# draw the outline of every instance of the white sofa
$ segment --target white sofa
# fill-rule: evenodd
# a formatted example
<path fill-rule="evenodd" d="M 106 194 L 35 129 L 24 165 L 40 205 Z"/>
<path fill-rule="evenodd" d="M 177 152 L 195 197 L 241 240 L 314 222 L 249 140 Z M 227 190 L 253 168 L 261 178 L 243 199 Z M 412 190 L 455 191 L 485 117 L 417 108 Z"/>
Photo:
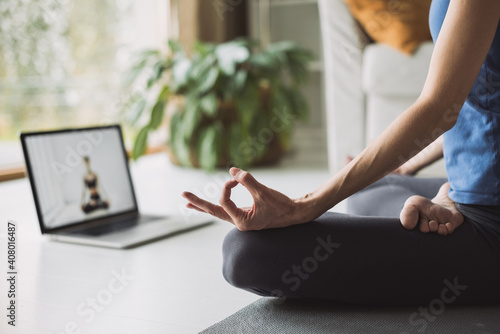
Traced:
<path fill-rule="evenodd" d="M 318 0 L 321 26 L 325 74 L 328 153 L 330 172 L 338 171 L 344 164 L 346 155 L 355 156 L 360 153 L 365 146 L 379 134 L 402 112 L 418 98 L 425 81 L 434 44 L 430 40 L 422 44 L 411 57 L 383 44 L 371 42 L 357 22 L 350 13 L 345 3 L 341 0 Z M 427 171 L 427 175 L 443 175 L 445 169 L 441 166 L 435 166 Z"/>

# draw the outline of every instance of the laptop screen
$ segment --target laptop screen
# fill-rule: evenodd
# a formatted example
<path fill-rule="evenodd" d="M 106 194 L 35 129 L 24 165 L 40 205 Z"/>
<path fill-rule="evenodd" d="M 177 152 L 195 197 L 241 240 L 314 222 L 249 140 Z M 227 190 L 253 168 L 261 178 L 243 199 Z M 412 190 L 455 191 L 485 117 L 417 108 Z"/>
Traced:
<path fill-rule="evenodd" d="M 118 214 L 138 210 L 129 173 L 127 159 L 123 145 L 121 131 L 119 126 L 22 134 L 23 148 L 34 194 L 42 230 L 51 230 L 69 225 L 98 219 Z"/>

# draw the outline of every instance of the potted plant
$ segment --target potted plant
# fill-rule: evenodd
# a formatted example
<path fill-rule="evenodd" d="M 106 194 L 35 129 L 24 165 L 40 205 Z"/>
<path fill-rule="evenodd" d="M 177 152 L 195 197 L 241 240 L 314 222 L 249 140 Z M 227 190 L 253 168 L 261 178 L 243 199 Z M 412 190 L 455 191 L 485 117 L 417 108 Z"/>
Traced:
<path fill-rule="evenodd" d="M 144 82 L 144 89 L 138 94 L 133 95 L 127 106 L 129 116 L 136 122 L 147 111 L 149 115 L 147 123 L 143 124 L 136 137 L 132 154 L 135 159 L 145 152 L 149 132 L 158 128 L 162 124 L 165 114 L 168 131 L 167 150 L 173 163 L 185 166 L 201 167 L 208 170 L 229 165 L 244 167 L 251 165 L 276 162 L 289 148 L 295 120 L 306 121 L 308 114 L 307 105 L 300 89 L 308 77 L 308 65 L 312 58 L 311 53 L 291 42 L 282 42 L 271 44 L 264 50 L 252 53 L 250 41 L 240 39 L 217 45 L 205 43 L 195 43 L 190 57 L 177 42 L 169 41 L 169 51 L 165 54 L 156 49 L 143 52 L 128 74 L 127 84 L 132 87 Z"/>

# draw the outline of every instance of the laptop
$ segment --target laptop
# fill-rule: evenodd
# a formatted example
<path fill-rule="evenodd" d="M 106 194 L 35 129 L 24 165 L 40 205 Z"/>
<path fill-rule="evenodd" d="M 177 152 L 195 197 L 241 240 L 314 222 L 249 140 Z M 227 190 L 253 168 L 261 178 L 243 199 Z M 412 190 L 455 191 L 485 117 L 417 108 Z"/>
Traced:
<path fill-rule="evenodd" d="M 210 218 L 197 216 L 181 217 L 162 217 L 140 214 L 138 207 L 130 173 L 120 125 L 97 127 L 40 132 L 22 133 L 21 140 L 27 169 L 42 234 L 50 236 L 52 240 L 115 248 L 129 248 L 168 236 L 210 224 Z"/>

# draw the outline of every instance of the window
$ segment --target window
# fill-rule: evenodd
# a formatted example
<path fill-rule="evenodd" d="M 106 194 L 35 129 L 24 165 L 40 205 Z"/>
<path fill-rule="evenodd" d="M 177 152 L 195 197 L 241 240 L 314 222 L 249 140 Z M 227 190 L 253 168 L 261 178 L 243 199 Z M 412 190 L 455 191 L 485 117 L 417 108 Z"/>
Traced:
<path fill-rule="evenodd" d="M 114 122 L 123 123 L 122 104 L 128 97 L 122 87 L 122 73 L 130 64 L 134 52 L 140 49 L 158 47 L 167 41 L 167 19 L 169 15 L 168 1 L 154 0 L 8 0 L 0 2 L 0 87 L 0 170 L 22 165 L 22 156 L 18 135 L 19 131 L 27 131 L 92 125 Z"/>

